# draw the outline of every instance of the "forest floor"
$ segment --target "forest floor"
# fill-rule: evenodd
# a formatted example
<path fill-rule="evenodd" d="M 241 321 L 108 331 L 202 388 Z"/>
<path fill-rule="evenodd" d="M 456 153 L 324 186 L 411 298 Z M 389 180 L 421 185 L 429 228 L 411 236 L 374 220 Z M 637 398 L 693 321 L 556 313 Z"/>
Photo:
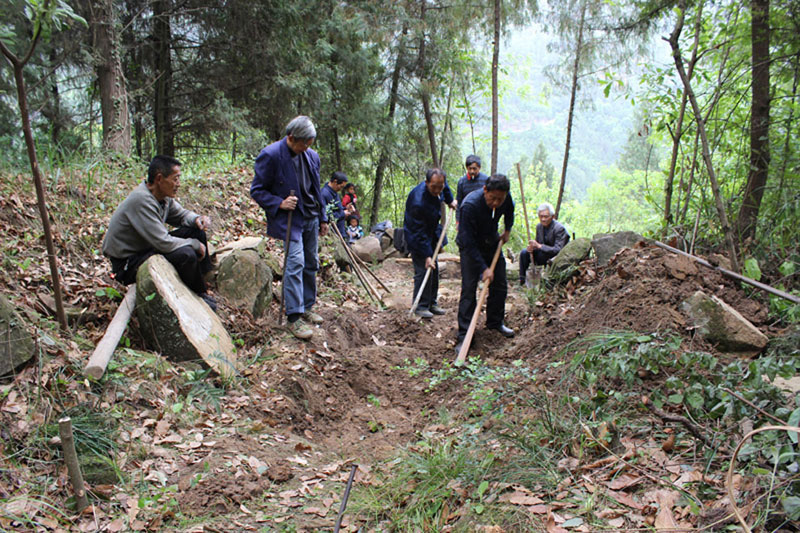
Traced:
<path fill-rule="evenodd" d="M 511 274 L 505 322 L 518 333 L 510 340 L 479 325 L 466 366 L 454 368 L 455 317 L 461 287 L 457 262 L 442 262 L 439 303 L 448 313 L 428 321 L 409 317 L 412 266 L 389 258 L 373 270 L 392 291 L 386 305 L 371 304 L 352 276 L 338 272 L 327 240 L 323 244 L 317 311 L 326 319 L 309 342 L 298 341 L 279 325 L 277 302 L 260 320 L 220 302 L 219 314 L 247 363 L 239 376 L 225 383 L 196 364 L 171 362 L 145 349 L 134 319 L 102 380 L 84 379 L 82 369 L 119 303 L 98 248 L 109 215 L 138 179 L 132 176 L 114 185 L 91 175 L 52 177 L 49 189 L 67 303 L 85 309 L 84 320 L 64 334 L 39 311 L 48 276 L 33 190 L 22 175 L 3 177 L 0 222 L 5 229 L 0 292 L 22 308 L 38 337 L 39 356 L 10 380 L 0 383 L 0 530 L 63 531 L 332 531 L 352 466 L 357 469 L 341 531 L 536 531 L 727 530 L 737 527 L 728 494 L 730 488 L 748 523 L 770 531 L 798 531 L 797 459 L 788 436 L 774 432 L 741 452 L 733 478 L 725 479 L 737 443 L 754 427 L 800 417 L 797 394 L 782 393 L 762 378 L 796 373 L 798 333 L 770 316 L 766 301 L 721 276 L 646 244 L 621 252 L 607 268 L 587 259 L 570 281 L 550 289 L 524 290 Z M 248 169 L 185 179 L 180 195 L 185 206 L 214 216 L 212 239 L 217 245 L 260 232 L 264 218 L 247 196 Z M 758 359 L 723 354 L 694 335 L 679 307 L 697 289 L 718 295 L 774 340 L 767 355 Z M 87 467 L 92 506 L 77 516 L 71 509 L 68 478 L 56 439 L 58 418 L 72 416 L 80 454 L 96 459 Z"/>

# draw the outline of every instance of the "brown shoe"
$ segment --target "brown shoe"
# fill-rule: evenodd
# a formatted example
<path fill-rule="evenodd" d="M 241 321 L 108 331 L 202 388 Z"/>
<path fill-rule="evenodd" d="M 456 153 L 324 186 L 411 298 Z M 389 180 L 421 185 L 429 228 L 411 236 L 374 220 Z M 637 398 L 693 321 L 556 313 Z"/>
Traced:
<path fill-rule="evenodd" d="M 288 324 L 290 332 L 297 338 L 301 340 L 306 340 L 310 339 L 313 335 L 313 330 L 302 318 Z"/>

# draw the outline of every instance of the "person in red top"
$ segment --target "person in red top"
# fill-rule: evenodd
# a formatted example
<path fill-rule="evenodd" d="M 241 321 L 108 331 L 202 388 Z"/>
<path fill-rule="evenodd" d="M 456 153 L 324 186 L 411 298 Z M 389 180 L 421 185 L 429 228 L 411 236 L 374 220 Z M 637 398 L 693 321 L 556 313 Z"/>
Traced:
<path fill-rule="evenodd" d="M 348 214 L 354 214 L 358 215 L 357 201 L 357 197 L 354 184 L 348 183 L 344 189 L 344 193 L 342 199 L 342 205 L 347 213 Z"/>

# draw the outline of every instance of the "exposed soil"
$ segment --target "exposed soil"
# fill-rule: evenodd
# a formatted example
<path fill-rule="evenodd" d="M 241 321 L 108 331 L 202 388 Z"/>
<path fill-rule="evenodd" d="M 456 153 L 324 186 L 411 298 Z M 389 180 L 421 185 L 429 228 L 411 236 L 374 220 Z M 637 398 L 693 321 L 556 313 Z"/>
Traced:
<path fill-rule="evenodd" d="M 210 405 L 188 425 L 171 412 L 166 400 L 175 401 L 169 382 L 178 371 L 153 380 L 144 375 L 134 390 L 121 392 L 109 384 L 96 402 L 98 410 L 125 399 L 144 410 L 140 432 L 125 427 L 122 442 L 147 446 L 146 457 L 126 456 L 122 470 L 131 473 L 149 470 L 148 480 L 162 479 L 165 486 L 178 485 L 175 499 L 182 515 L 203 517 L 210 531 L 228 531 L 291 523 L 300 532 L 332 527 L 350 464 L 359 464 L 357 482 L 370 485 L 373 465 L 416 441 L 426 431 L 443 429 L 439 415 L 446 411 L 457 417 L 466 416 L 463 399 L 467 393 L 456 380 L 447 380 L 431 390 L 427 379 L 409 370 L 421 365 L 439 371 L 455 359 L 456 316 L 460 287 L 458 263 L 442 263 L 439 303 L 448 314 L 426 321 L 410 316 L 412 266 L 389 259 L 374 271 L 394 292 L 386 298 L 387 306 L 369 305 L 352 277 L 340 275 L 333 265 L 322 271 L 317 311 L 326 319 L 309 342 L 296 341 L 279 323 L 277 303 L 259 320 L 220 301 L 220 315 L 231 334 L 242 341 L 241 358 L 254 360 L 243 372 L 241 384 L 228 391 L 217 411 Z M 728 278 L 655 247 L 642 244 L 619 253 L 607 267 L 599 268 L 593 259 L 583 263 L 578 274 L 565 286 L 531 304 L 524 289 L 510 282 L 505 323 L 518 332 L 510 341 L 479 324 L 470 353 L 493 365 L 520 359 L 543 370 L 548 362 L 570 358 L 560 353 L 574 338 L 588 333 L 622 329 L 647 333 L 672 329 L 684 337 L 687 345 L 714 352 L 714 347 L 693 336 L 679 305 L 698 289 L 716 294 L 768 334 L 767 309 Z M 85 279 L 106 279 L 104 259 L 75 249 L 64 256 L 68 302 L 110 319 L 115 305 L 92 296 L 95 287 Z M 0 202 L 0 220 L 22 240 L 26 223 L 31 225 L 33 204 L 13 196 Z M 3 275 L 5 286 L 22 297 L 14 298 L 16 303 L 32 309 L 32 299 L 25 293 L 40 286 L 46 278 L 43 266 L 32 273 Z M 242 221 L 261 216 L 250 204 L 226 200 L 213 203 L 221 218 L 234 211 L 241 227 L 220 231 L 221 236 L 240 235 L 248 230 Z M 20 426 L 7 419 L 14 412 L 6 402 L 1 419 L 21 441 Z M 99 341 L 103 325 L 83 331 L 92 343 Z M 134 347 L 141 348 L 134 321 L 129 332 Z M 32 367 L 16 378 L 35 380 Z M 247 508 L 256 499 L 261 507 L 257 512 Z M 67 364 L 63 350 L 56 361 Z M 68 358 L 83 358 L 76 349 Z M 134 376 L 138 369 L 130 368 L 124 374 Z M 8 483 L 0 481 L 0 495 Z M 344 528 L 355 532 L 357 523 Z"/>

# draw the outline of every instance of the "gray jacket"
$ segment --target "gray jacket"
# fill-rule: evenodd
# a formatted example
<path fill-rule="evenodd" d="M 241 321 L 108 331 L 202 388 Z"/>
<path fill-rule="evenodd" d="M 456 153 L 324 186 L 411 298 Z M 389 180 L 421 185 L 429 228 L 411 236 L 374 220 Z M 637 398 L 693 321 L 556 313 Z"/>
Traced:
<path fill-rule="evenodd" d="M 183 246 L 190 245 L 195 251 L 199 251 L 202 245 L 197 239 L 178 238 L 170 235 L 165 225 L 167 223 L 173 226 L 193 226 L 200 215 L 182 207 L 178 201 L 168 197 L 161 202 L 157 201 L 143 181 L 119 206 L 112 216 L 103 241 L 103 254 L 111 258 L 123 259 L 151 248 L 163 254 L 172 252 Z"/>

